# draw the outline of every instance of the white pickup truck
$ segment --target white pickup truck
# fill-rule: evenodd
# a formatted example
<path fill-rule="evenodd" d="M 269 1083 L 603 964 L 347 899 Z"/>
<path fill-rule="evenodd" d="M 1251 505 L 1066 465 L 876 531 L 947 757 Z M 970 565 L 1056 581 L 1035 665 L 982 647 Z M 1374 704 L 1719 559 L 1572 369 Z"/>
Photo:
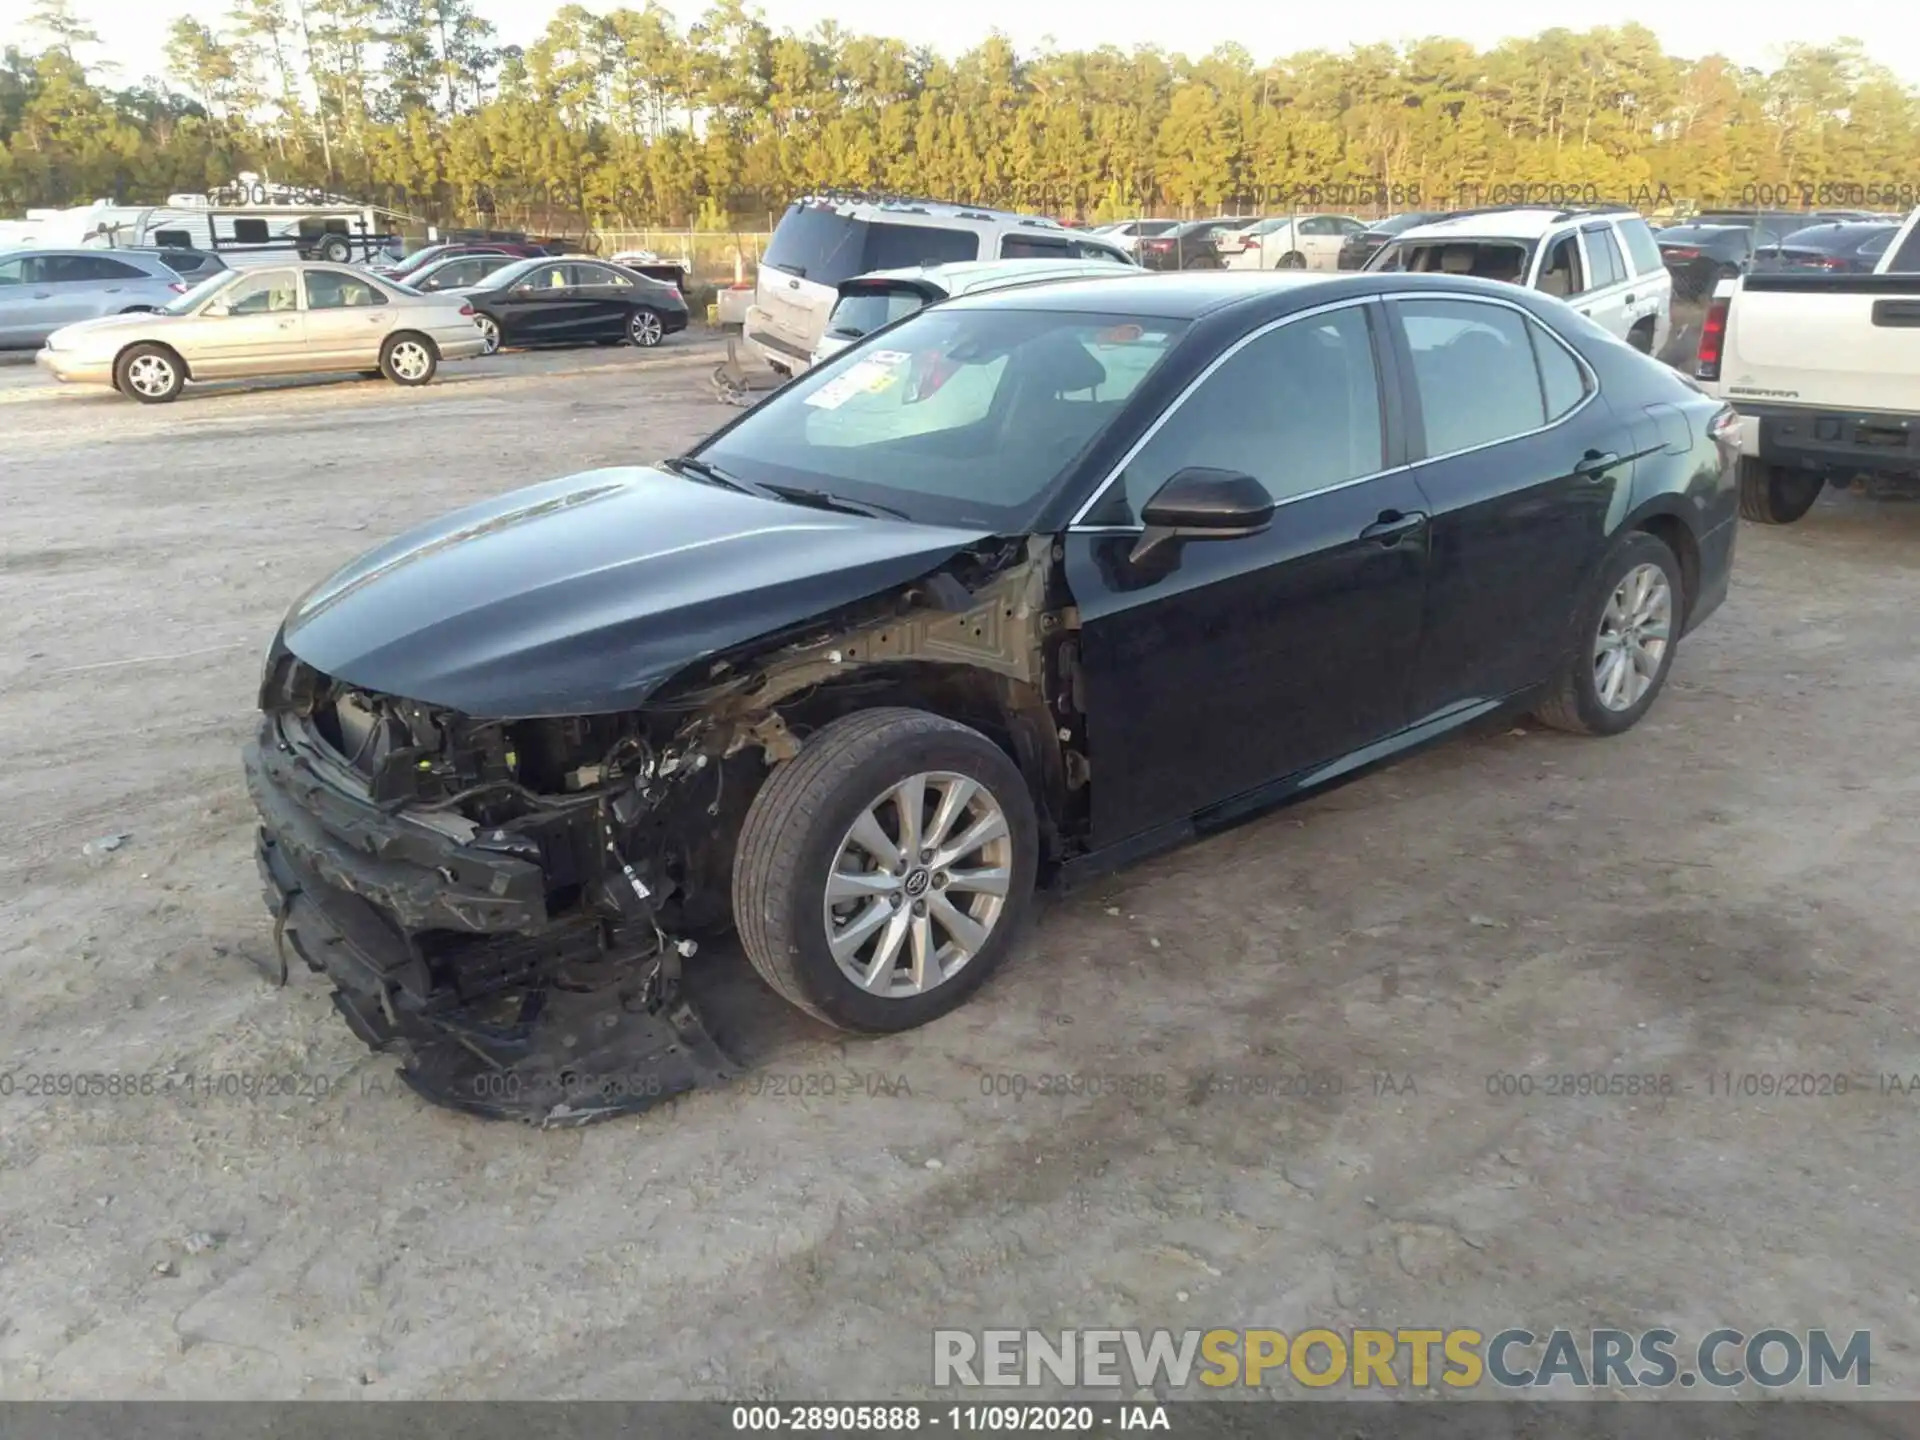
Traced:
<path fill-rule="evenodd" d="M 1750 274 L 1718 283 L 1703 324 L 1694 377 L 1704 390 L 1734 406 L 1741 418 L 1740 507 L 1745 519 L 1787 525 L 1806 515 L 1828 483 L 1843 488 L 1863 476 L 1879 490 L 1920 494 L 1920 208 L 1906 218 L 1872 274 L 1840 275 L 1785 273 Z"/>

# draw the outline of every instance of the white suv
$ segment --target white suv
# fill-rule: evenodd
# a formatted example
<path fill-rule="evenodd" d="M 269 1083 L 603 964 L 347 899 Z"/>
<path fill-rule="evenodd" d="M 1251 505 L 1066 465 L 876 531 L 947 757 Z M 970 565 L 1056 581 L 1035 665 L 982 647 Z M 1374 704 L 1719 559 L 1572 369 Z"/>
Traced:
<path fill-rule="evenodd" d="M 755 298 L 744 321 L 743 334 L 749 348 L 783 375 L 808 370 L 843 281 L 877 271 L 995 259 L 1103 260 L 1127 266 L 1138 262 L 1112 241 L 1069 229 L 1050 219 L 930 200 L 828 197 L 795 200 L 782 217 L 758 266 Z"/>
<path fill-rule="evenodd" d="M 1364 267 L 1370 271 L 1409 271 L 1466 274 L 1517 283 L 1560 298 L 1607 331 L 1646 353 L 1659 355 L 1670 337 L 1672 281 L 1647 223 L 1636 212 L 1623 208 L 1504 207 L 1464 212 L 1401 232 Z"/>

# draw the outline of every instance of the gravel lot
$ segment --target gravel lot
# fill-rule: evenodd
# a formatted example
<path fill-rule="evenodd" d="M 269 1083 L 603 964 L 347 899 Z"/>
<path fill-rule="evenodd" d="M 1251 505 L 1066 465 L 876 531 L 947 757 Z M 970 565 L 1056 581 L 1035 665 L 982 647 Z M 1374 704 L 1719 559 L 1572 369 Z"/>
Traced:
<path fill-rule="evenodd" d="M 769 1001 L 737 954 L 707 956 L 701 978 L 722 1037 L 759 1063 L 758 1080 L 584 1132 L 541 1133 L 426 1108 L 346 1034 L 311 976 L 274 992 L 247 961 L 270 946 L 238 763 L 262 650 L 287 603 L 334 565 L 414 521 L 519 483 L 669 453 L 730 414 L 708 398 L 712 343 L 683 339 L 652 355 L 602 351 L 451 366 L 424 392 L 356 380 L 203 393 L 155 410 L 0 368 L 0 806 L 13 818 L 0 866 L 0 1169 L 0 1393 L 8 1397 L 884 1397 L 927 1393 L 933 1326 L 1670 1326 L 1692 1340 L 1718 1325 L 1872 1329 L 1876 1393 L 1919 1396 L 1915 1107 L 1877 1077 L 1920 1073 L 1917 854 L 1920 512 L 1830 499 L 1798 528 L 1742 534 L 1733 599 L 1684 649 L 1650 722 L 1613 742 L 1501 726 L 1050 905 L 1032 943 L 972 1005 L 921 1033 L 843 1044 Z M 28 1098 L 23 1076 L 54 1072 L 306 1078 L 324 1098 Z M 1489 1075 L 1574 1071 L 1671 1075 L 1668 1099 L 1494 1098 Z M 1788 1099 L 1710 1097 L 1718 1074 L 1844 1073 L 1847 1095 Z M 1042 1095 L 1042 1076 L 1147 1077 L 1145 1094 Z M 1302 1070 L 1341 1077 L 1343 1093 L 1299 1099 L 1255 1092 Z"/>

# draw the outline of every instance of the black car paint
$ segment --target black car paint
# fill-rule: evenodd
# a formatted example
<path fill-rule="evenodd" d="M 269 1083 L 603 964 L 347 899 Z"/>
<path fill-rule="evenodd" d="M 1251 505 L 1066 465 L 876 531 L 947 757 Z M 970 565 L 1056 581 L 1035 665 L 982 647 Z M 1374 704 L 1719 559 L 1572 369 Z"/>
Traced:
<path fill-rule="evenodd" d="M 919 577 L 985 535 L 804 508 L 645 468 L 596 470 L 508 494 L 452 513 L 369 552 L 308 593 L 290 612 L 277 643 L 318 670 L 354 685 L 484 718 L 525 718 L 617 712 L 637 708 L 660 683 L 700 658 Z"/>
<path fill-rule="evenodd" d="M 1755 249 L 1751 265 L 1755 272 L 1811 270 L 1817 272 L 1847 274 L 1870 274 L 1901 227 L 1897 224 L 1882 222 L 1834 222 L 1816 225 L 1789 234 L 1776 243 Z"/>
<path fill-rule="evenodd" d="M 1343 271 L 1362 270 L 1373 256 L 1391 240 L 1407 229 L 1447 218 L 1447 212 L 1406 212 L 1374 223 L 1346 240 L 1338 253 L 1337 268 Z"/>
<path fill-rule="evenodd" d="M 684 330 L 689 319 L 686 303 L 668 286 L 607 262 L 588 262 L 564 255 L 517 262 L 490 275 L 477 285 L 442 292 L 465 300 L 499 327 L 503 345 L 534 346 L 617 340 L 625 335 L 630 317 L 640 310 L 651 310 L 660 317 L 666 334 Z M 589 284 L 515 292 L 522 279 L 547 267 L 581 264 L 591 273 L 609 271 L 629 282 L 624 286 Z"/>

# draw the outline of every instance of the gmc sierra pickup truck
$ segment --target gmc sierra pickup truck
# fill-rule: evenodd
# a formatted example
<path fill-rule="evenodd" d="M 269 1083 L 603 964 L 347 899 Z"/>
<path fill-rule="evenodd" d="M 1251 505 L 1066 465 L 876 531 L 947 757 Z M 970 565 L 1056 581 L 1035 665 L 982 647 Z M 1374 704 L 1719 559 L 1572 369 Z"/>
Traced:
<path fill-rule="evenodd" d="M 1708 393 L 1731 404 L 1741 416 L 1740 505 L 1744 518 L 1767 524 L 1793 524 L 1810 510 L 1825 486 L 1846 487 L 1863 478 L 1874 493 L 1920 495 L 1920 209 L 1915 209 L 1889 245 L 1875 272 L 1867 275 L 1749 274 L 1718 283 L 1702 327 L 1694 378 Z"/>

